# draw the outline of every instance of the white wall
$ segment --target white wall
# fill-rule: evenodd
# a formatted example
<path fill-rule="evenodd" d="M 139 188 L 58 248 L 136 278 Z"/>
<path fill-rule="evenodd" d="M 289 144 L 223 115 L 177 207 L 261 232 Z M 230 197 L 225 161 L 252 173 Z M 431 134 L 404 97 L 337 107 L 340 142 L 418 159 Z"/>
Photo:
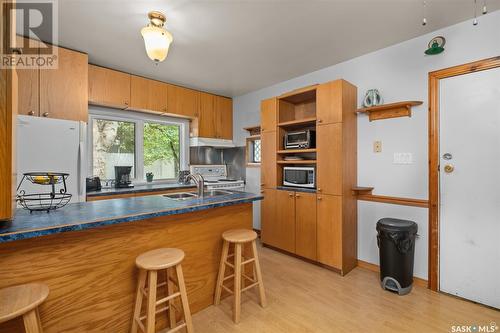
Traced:
<path fill-rule="evenodd" d="M 427 126 L 428 72 L 439 69 L 500 55 L 500 11 L 481 16 L 479 25 L 474 27 L 471 20 L 332 66 L 253 92 L 234 98 L 234 139 L 238 145 L 244 145 L 246 133 L 242 128 L 260 123 L 260 101 L 300 87 L 342 78 L 358 86 L 358 99 L 360 106 L 366 89 L 378 88 L 387 103 L 405 100 L 422 100 L 425 104 L 415 108 L 412 118 L 400 118 L 378 121 L 370 123 L 366 116 L 358 116 L 358 185 L 363 186 L 375 186 L 375 194 L 426 199 L 428 194 L 427 139 Z M 359 202 L 358 234 L 358 258 L 378 265 L 378 252 L 375 236 L 375 222 L 382 217 L 397 217 L 413 220 L 418 223 L 420 237 L 417 243 L 415 262 L 415 276 L 427 279 L 427 238 L 428 213 L 426 209 L 367 202 Z M 443 35 L 447 40 L 444 53 L 436 56 L 425 56 L 423 52 L 426 48 L 429 40 L 436 35 Z M 414 163 L 410 165 L 396 165 L 392 163 L 394 152 L 408 152 L 413 154 Z M 261 176 L 256 168 L 247 169 L 247 180 L 254 191 L 258 191 Z M 374 140 L 382 140 L 382 153 L 374 154 L 371 148 Z M 260 219 L 257 215 L 254 220 L 254 227 L 260 228 Z"/>

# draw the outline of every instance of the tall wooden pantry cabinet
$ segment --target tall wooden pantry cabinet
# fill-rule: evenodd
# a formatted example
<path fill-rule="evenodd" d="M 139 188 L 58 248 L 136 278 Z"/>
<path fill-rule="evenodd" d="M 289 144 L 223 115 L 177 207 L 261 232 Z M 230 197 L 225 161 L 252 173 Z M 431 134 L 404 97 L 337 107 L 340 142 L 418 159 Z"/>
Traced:
<path fill-rule="evenodd" d="M 357 124 L 356 120 L 357 88 L 345 80 L 337 80 L 303 88 L 261 102 L 261 130 L 262 146 L 261 185 L 264 198 L 261 207 L 262 240 L 264 245 L 296 255 L 329 267 L 344 275 L 357 266 L 357 201 L 351 189 L 357 182 Z M 315 186 L 312 190 L 300 187 L 283 186 L 284 168 L 288 166 L 304 166 L 313 167 L 315 171 Z M 312 147 L 301 149 L 286 149 L 285 138 L 287 133 L 308 130 L 316 133 L 316 140 Z"/>

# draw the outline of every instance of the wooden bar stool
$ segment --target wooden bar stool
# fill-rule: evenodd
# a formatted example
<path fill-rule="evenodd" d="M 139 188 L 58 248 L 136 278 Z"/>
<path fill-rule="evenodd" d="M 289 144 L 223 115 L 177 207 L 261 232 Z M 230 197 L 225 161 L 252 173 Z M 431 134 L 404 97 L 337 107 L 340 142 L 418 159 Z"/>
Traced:
<path fill-rule="evenodd" d="M 24 321 L 25 331 L 28 333 L 42 333 L 42 327 L 39 314 L 38 307 L 48 297 L 49 289 L 45 284 L 37 283 L 31 283 L 5 288 L 0 290 L 0 323 L 8 321 L 17 317 L 22 316 Z"/>
<path fill-rule="evenodd" d="M 221 293 L 223 289 L 234 295 L 233 316 L 233 322 L 238 323 L 240 319 L 241 293 L 258 285 L 261 307 L 266 307 L 266 298 L 257 251 L 256 243 L 257 235 L 253 230 L 237 229 L 224 232 L 222 236 L 223 240 L 223 248 L 221 258 L 218 278 L 216 288 L 214 303 L 216 305 L 220 304 Z M 252 258 L 244 258 L 242 255 L 243 246 L 247 243 L 251 243 Z M 252 278 L 245 273 L 245 264 L 253 263 Z M 234 291 L 224 285 L 224 281 L 234 278 Z M 225 276 L 226 265 L 233 269 L 233 274 Z M 234 253 L 229 256 L 229 245 L 234 243 Z M 251 284 L 242 287 L 242 278 L 249 281 Z M 234 257 L 233 264 L 228 261 L 229 257 Z"/>
<path fill-rule="evenodd" d="M 181 263 L 185 256 L 183 250 L 172 248 L 160 248 L 139 255 L 136 259 L 136 266 L 140 269 L 137 289 L 136 300 L 131 332 L 136 333 L 138 328 L 147 333 L 155 333 L 156 314 L 168 310 L 170 329 L 164 333 L 180 331 L 185 326 L 188 333 L 193 333 L 193 328 Z M 178 296 L 181 299 L 184 322 L 178 326 L 177 325 L 175 300 Z M 157 301 L 157 289 L 166 285 L 166 296 Z M 146 313 L 141 316 L 141 310 L 143 297 L 147 297 L 147 302 Z M 158 284 L 158 273 L 164 270 L 165 281 Z M 175 271 L 177 281 L 174 280 L 171 275 Z M 165 303 L 169 303 L 158 310 L 157 307 Z M 176 286 L 178 291 L 173 292 Z"/>

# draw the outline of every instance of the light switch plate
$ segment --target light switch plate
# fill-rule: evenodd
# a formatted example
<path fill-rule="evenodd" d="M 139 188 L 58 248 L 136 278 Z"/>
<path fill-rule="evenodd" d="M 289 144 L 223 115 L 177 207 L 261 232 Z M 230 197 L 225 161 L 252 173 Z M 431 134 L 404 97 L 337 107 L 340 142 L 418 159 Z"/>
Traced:
<path fill-rule="evenodd" d="M 393 160 L 393 164 L 413 164 L 413 157 L 412 153 L 394 153 Z"/>
<path fill-rule="evenodd" d="M 382 142 L 380 141 L 374 141 L 373 146 L 373 151 L 374 153 L 378 153 L 382 152 Z"/>

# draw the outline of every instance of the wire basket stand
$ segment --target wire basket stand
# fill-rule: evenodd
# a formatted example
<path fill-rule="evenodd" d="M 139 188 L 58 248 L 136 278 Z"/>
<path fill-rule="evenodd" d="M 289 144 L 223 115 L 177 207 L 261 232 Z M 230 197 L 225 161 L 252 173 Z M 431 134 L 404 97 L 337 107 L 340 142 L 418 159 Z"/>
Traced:
<path fill-rule="evenodd" d="M 52 210 L 64 207 L 66 205 L 70 202 L 72 195 L 67 192 L 66 180 L 70 175 L 66 173 L 44 172 L 32 172 L 28 173 L 24 173 L 22 178 L 16 190 L 17 193 L 16 200 L 23 208 L 29 210 L 31 214 L 34 211 L 45 211 L 48 213 Z M 37 185 L 50 187 L 50 192 L 26 194 L 25 190 L 20 190 L 21 186 L 25 181 Z M 56 187 L 61 187 L 57 192 Z"/>

